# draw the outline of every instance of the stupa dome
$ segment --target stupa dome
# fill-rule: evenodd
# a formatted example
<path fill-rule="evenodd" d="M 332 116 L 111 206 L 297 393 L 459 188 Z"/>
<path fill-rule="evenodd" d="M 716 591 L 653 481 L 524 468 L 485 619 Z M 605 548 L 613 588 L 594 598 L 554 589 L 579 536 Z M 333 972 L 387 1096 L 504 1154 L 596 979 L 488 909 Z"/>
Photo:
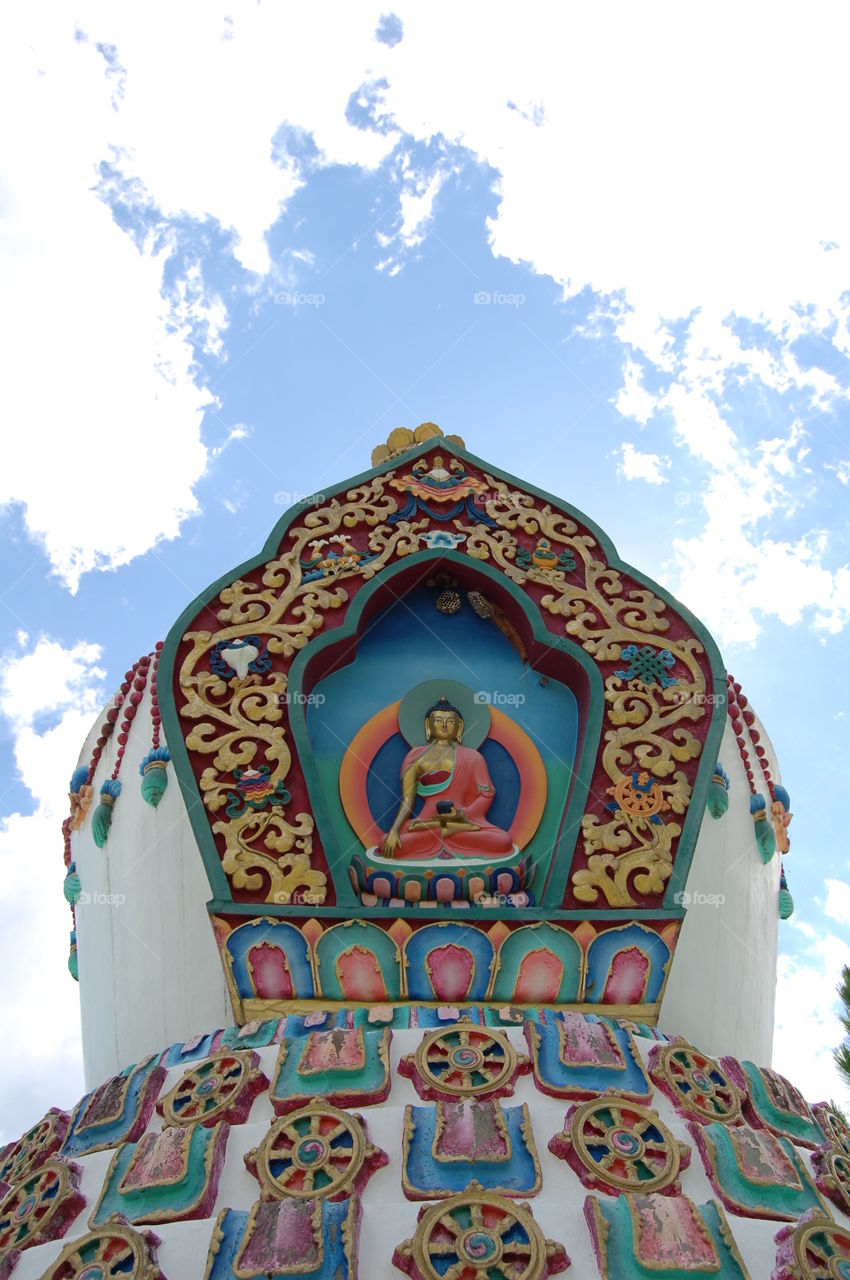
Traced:
<path fill-rule="evenodd" d="M 850 1276 L 850 1132 L 830 1106 L 810 1104 L 770 1066 L 778 918 L 792 909 L 782 869 L 791 804 L 765 730 L 699 619 L 620 557 L 603 532 L 576 508 L 498 470 L 431 423 L 396 431 L 374 452 L 372 469 L 296 506 L 279 521 L 261 553 L 215 582 L 135 664 L 91 731 L 73 776 L 66 839 L 66 893 L 75 918 L 70 967 L 80 981 L 87 1093 L 72 1113 L 53 1112 L 0 1154 L 0 1277 L 328 1277 L 537 1280 L 568 1268 L 577 1276 Z"/>

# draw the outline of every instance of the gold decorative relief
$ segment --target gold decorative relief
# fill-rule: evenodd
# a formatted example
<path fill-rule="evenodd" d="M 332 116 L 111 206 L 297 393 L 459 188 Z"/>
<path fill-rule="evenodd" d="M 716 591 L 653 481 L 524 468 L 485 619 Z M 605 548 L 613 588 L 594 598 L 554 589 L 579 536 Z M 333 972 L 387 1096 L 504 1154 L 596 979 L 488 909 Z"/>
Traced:
<path fill-rule="evenodd" d="M 304 795 L 294 757 L 287 698 L 290 664 L 336 610 L 346 612 L 353 595 L 350 584 L 374 578 L 392 563 L 422 551 L 433 529 L 451 536 L 456 553 L 490 565 L 531 596 L 551 632 L 579 645 L 602 668 L 605 714 L 590 803 L 581 823 L 581 854 L 569 888 L 577 901 L 602 907 L 628 907 L 662 893 L 669 878 L 710 711 L 705 651 L 691 631 L 671 637 L 672 608 L 655 593 L 606 563 L 604 548 L 569 515 L 452 455 L 453 444 L 426 423 L 422 440 L 435 435 L 435 449 L 409 465 L 403 453 L 419 444 L 415 435 L 390 439 L 381 457 L 399 457 L 398 466 L 326 501 L 321 497 L 288 529 L 278 552 L 268 563 L 226 586 L 198 617 L 211 624 L 185 632 L 179 661 L 177 706 L 225 873 L 235 890 L 262 895 L 266 902 L 325 901 L 328 885 L 324 859 L 318 855 L 312 814 L 291 800 L 288 787 Z M 447 494 L 462 512 L 450 519 Z"/>

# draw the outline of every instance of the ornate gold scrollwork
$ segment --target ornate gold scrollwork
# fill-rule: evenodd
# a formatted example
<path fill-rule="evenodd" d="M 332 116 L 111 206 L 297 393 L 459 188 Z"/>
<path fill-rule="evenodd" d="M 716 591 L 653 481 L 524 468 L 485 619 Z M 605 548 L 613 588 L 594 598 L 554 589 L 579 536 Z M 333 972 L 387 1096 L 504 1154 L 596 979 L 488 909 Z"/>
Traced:
<path fill-rule="evenodd" d="M 286 535 L 284 549 L 265 566 L 258 581 L 239 579 L 224 588 L 208 611 L 220 628 L 187 632 L 179 677 L 182 719 L 195 722 L 186 739 L 189 750 L 211 759 L 199 778 L 205 807 L 218 817 L 211 828 L 221 844 L 223 869 L 236 889 L 265 892 L 265 901 L 291 901 L 306 890 L 315 904 L 325 900 L 326 872 L 313 864 L 313 818 L 309 812 L 289 813 L 285 784 L 293 764 L 286 709 L 289 663 L 322 627 L 327 612 L 348 606 L 347 578 L 372 578 L 391 562 L 419 551 L 431 518 L 398 519 L 399 505 L 391 484 L 401 474 L 394 469 L 312 509 Z M 606 564 L 599 543 L 565 514 L 483 472 L 486 491 L 475 498 L 490 524 L 455 516 L 451 525 L 464 536 L 463 553 L 491 563 L 522 589 L 531 590 L 542 611 L 563 622 L 563 632 L 600 664 L 623 660 L 624 649 L 661 641 L 677 676 L 667 684 L 624 672 L 606 674 L 601 788 L 619 799 L 602 813 L 595 797 L 581 823 L 585 864 L 573 873 L 572 890 L 578 901 L 614 907 L 637 905 L 640 897 L 662 893 L 672 870 L 674 847 L 692 792 L 684 766 L 699 756 L 702 742 L 688 727 L 707 716 L 706 679 L 698 659 L 704 650 L 693 636 L 671 639 L 667 604 L 647 588 L 627 585 L 620 571 Z M 267 670 L 224 678 L 209 667 L 212 650 L 259 635 L 272 660 Z M 263 805 L 233 806 L 234 770 L 263 770 L 269 798 Z M 631 780 L 646 776 L 662 801 L 651 815 L 620 803 Z M 521 547 L 517 534 L 538 538 L 534 553 Z M 336 540 L 343 553 L 325 556 L 318 548 Z M 357 529 L 361 546 L 350 543 Z"/>

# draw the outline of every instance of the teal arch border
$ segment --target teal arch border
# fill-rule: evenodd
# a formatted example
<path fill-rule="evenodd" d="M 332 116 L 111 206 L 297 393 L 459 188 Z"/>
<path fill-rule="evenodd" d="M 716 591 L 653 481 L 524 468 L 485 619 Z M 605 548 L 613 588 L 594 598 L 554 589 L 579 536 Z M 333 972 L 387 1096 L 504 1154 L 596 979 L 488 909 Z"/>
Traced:
<path fill-rule="evenodd" d="M 558 652 L 581 669 L 588 682 L 587 706 L 577 739 L 578 769 L 572 768 L 573 780 L 567 804 L 548 819 L 557 827 L 545 870 L 540 852 L 533 864 L 539 868 L 533 887 L 537 895 L 546 884 L 538 906 L 557 908 L 562 901 L 597 756 L 604 711 L 604 686 L 598 667 L 589 655 L 567 638 L 549 633 L 532 600 L 513 582 L 491 566 L 456 551 L 426 550 L 403 558 L 363 585 L 350 605 L 343 623 L 331 632 L 316 637 L 297 654 L 290 668 L 288 688 L 295 694 L 290 703 L 290 726 L 335 886 L 338 905 L 363 910 L 351 887 L 346 870 L 354 851 L 362 847 L 358 843 L 346 852 L 344 864 L 335 871 L 323 833 L 338 830 L 342 819 L 332 814 L 310 746 L 306 717 L 307 695 L 303 682 L 309 666 L 323 651 L 356 639 L 360 621 L 375 594 L 386 590 L 395 577 L 415 574 L 418 567 L 450 564 L 467 576 L 489 579 L 499 590 L 506 590 L 529 623 L 535 640 L 551 652 Z M 505 907 L 501 913 L 514 919 L 517 910 Z M 577 701 L 581 702 L 574 685 L 570 685 Z M 531 847 L 540 842 L 536 835 Z"/>
<path fill-rule="evenodd" d="M 379 966 L 386 990 L 386 999 L 390 1001 L 404 999 L 402 954 L 400 948 L 387 932 L 365 921 L 355 919 L 343 921 L 326 929 L 314 945 L 319 991 L 324 998 L 343 1001 L 352 997 L 343 994 L 333 965 L 338 957 L 351 947 L 359 945 L 373 954 Z"/>
<path fill-rule="evenodd" d="M 679 840 L 673 869 L 661 907 L 567 910 L 556 913 L 560 919 L 634 919 L 636 909 L 647 918 L 683 919 L 686 910 L 676 898 L 686 884 L 705 807 L 715 761 L 719 752 L 726 716 L 725 667 L 714 640 L 704 625 L 663 587 L 620 557 L 611 539 L 592 519 L 566 501 L 508 473 L 443 437 L 432 437 L 416 448 L 333 486 L 329 493 L 316 494 L 316 502 L 294 504 L 277 521 L 260 551 L 207 586 L 181 613 L 169 631 L 160 654 L 158 687 L 163 730 L 171 752 L 173 766 L 213 895 L 207 910 L 255 915 L 259 912 L 309 918 L 316 914 L 316 907 L 234 902 L 185 746 L 173 691 L 174 665 L 183 634 L 205 608 L 210 608 L 209 629 L 215 631 L 220 623 L 211 605 L 222 589 L 276 556 L 291 525 L 303 519 L 311 508 L 324 505 L 330 497 L 364 485 L 375 477 L 405 467 L 436 448 L 548 503 L 584 527 L 596 540 L 609 566 L 631 578 L 665 602 L 687 625 L 703 647 L 713 676 L 711 717 L 685 822 Z M 476 919 L 496 919 L 506 913 L 495 908 L 476 912 Z M 374 909 L 372 916 L 397 917 L 395 909 Z M 344 915 L 348 908 L 322 910 L 324 915 Z M 524 918 L 540 918 L 540 909 L 529 909 Z M 573 647 L 584 654 L 579 644 Z"/>
<path fill-rule="evenodd" d="M 584 952 L 572 933 L 547 922 L 536 922 L 523 925 L 509 934 L 503 941 L 497 952 L 492 983 L 492 999 L 512 1002 L 516 983 L 523 960 L 530 953 L 544 947 L 556 954 L 563 964 L 564 972 L 555 1003 L 578 1003 L 584 982 Z"/>

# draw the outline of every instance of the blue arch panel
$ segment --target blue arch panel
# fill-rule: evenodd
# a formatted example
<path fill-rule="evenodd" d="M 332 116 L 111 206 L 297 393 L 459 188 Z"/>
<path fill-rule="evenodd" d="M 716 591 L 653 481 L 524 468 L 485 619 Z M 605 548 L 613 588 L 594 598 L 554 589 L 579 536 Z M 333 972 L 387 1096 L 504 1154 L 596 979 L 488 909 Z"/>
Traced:
<path fill-rule="evenodd" d="M 254 998 L 255 994 L 247 964 L 248 953 L 252 947 L 265 943 L 280 947 L 285 953 L 291 975 L 295 998 L 311 998 L 315 995 L 313 978 L 307 942 L 298 929 L 291 925 L 263 917 L 240 926 L 229 935 L 225 945 L 231 958 L 234 981 L 241 998 Z"/>

